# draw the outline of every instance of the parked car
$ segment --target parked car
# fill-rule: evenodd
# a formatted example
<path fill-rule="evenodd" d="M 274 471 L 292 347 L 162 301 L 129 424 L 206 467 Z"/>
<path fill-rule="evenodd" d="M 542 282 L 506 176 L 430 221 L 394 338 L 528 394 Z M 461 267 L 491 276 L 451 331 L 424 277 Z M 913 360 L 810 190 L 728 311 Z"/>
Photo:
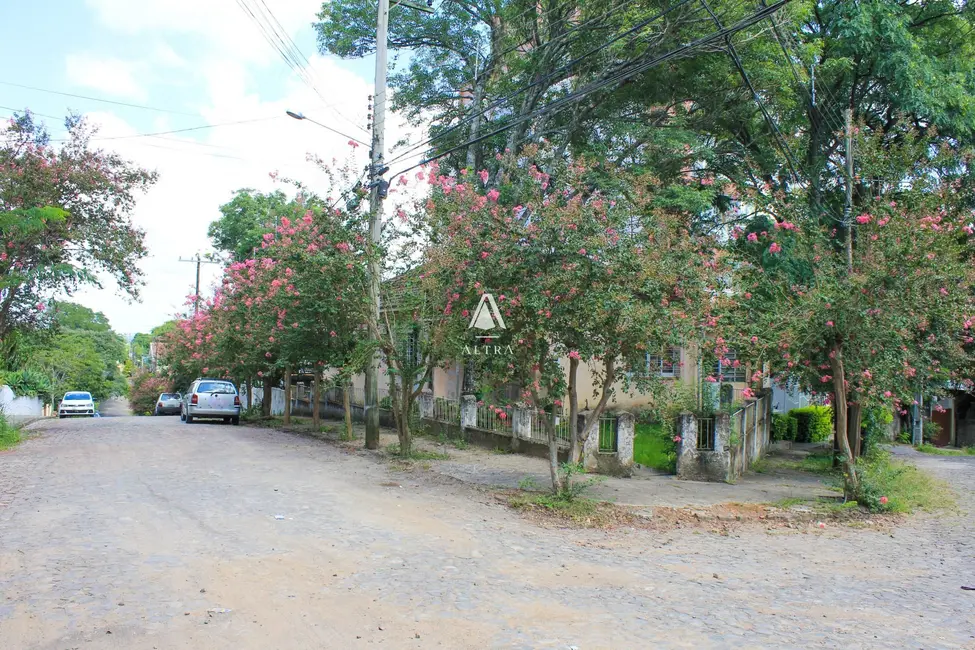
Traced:
<path fill-rule="evenodd" d="M 181 420 L 189 424 L 198 419 L 220 419 L 238 425 L 240 420 L 241 402 L 237 389 L 233 383 L 225 380 L 200 378 L 194 381 L 182 396 L 180 414 Z"/>
<path fill-rule="evenodd" d="M 162 393 L 159 397 L 154 411 L 154 415 L 172 415 L 179 414 L 181 410 L 181 395 L 178 393 Z"/>
<path fill-rule="evenodd" d="M 71 416 L 81 416 L 94 417 L 96 414 L 94 402 L 92 396 L 89 392 L 74 391 L 65 393 L 59 405 L 58 410 L 59 418 Z"/>

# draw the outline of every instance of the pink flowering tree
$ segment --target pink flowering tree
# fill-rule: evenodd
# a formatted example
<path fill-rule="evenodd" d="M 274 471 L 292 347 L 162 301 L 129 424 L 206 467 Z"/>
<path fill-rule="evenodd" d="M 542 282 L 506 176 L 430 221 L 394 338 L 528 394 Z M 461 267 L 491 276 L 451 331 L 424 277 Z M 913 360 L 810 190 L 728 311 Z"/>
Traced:
<path fill-rule="evenodd" d="M 909 142 L 918 169 L 938 171 L 912 174 L 909 183 L 873 184 L 870 195 L 861 196 L 852 227 L 852 244 L 849 248 L 837 219 L 809 219 L 804 196 L 775 197 L 764 206 L 764 215 L 743 231 L 737 231 L 731 248 L 736 258 L 732 297 L 721 326 L 728 342 L 754 358 L 767 360 L 776 379 L 796 383 L 807 391 L 831 394 L 837 417 L 836 436 L 843 459 L 848 496 L 858 496 L 857 454 L 859 449 L 860 411 L 865 406 L 911 404 L 917 391 L 942 391 L 948 381 L 962 379 L 958 371 L 970 368 L 975 287 L 972 259 L 972 218 L 970 189 L 959 174 L 965 173 L 956 156 Z M 890 167 L 869 140 L 857 143 L 871 178 Z"/>
<path fill-rule="evenodd" d="M 136 298 L 140 281 L 137 263 L 145 254 L 142 232 L 133 226 L 129 216 L 139 193 L 149 189 L 157 175 L 132 165 L 115 154 L 91 148 L 92 129 L 74 115 L 67 119 L 68 140 L 55 147 L 44 128 L 27 112 L 0 126 L 0 295 L 0 343 L 6 339 L 14 327 L 31 324 L 45 311 L 44 306 L 55 293 L 70 293 L 83 285 L 100 286 L 97 274 L 112 278 L 122 290 Z"/>
<path fill-rule="evenodd" d="M 544 160 L 546 153 L 530 146 L 519 158 L 508 156 L 496 179 L 486 173 L 439 178 L 430 207 L 438 235 L 429 252 L 429 265 L 455 319 L 451 335 L 470 351 L 486 344 L 487 355 L 474 355 L 484 383 L 496 386 L 511 382 L 523 387 L 522 399 L 537 410 L 560 410 L 565 395 L 569 400 L 570 462 L 579 461 L 580 450 L 620 385 L 650 393 L 662 387 L 658 373 L 648 372 L 648 354 L 658 355 L 670 345 L 681 345 L 698 332 L 709 307 L 714 261 L 714 242 L 691 235 L 689 215 L 655 208 L 653 200 L 656 188 L 653 179 L 632 177 L 610 166 L 580 162 L 561 168 L 554 179 L 531 163 Z M 485 292 L 493 296 L 507 327 L 489 339 L 476 340 L 468 325 Z M 577 432 L 579 392 L 577 367 L 588 362 L 596 379 L 594 404 Z M 554 491 L 562 491 L 554 427 L 548 421 L 550 466 Z"/>

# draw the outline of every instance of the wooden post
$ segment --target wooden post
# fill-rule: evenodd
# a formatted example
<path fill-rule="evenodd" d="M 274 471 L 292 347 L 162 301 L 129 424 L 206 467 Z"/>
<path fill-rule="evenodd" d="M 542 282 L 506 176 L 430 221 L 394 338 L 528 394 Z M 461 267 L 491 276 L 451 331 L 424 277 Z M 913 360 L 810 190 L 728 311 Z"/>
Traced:
<path fill-rule="evenodd" d="M 351 408 L 349 390 L 351 382 L 343 387 L 343 403 L 345 419 L 345 432 L 344 439 L 349 440 L 353 439 L 352 419 L 351 414 Z"/>
<path fill-rule="evenodd" d="M 290 425 L 291 419 L 291 396 L 292 376 L 290 367 L 285 369 L 284 416 L 284 425 Z"/>
<path fill-rule="evenodd" d="M 321 384 L 321 371 L 316 368 L 314 377 L 313 394 L 312 398 L 314 402 L 313 407 L 313 426 L 316 432 L 319 431 L 321 422 L 320 417 Z"/>

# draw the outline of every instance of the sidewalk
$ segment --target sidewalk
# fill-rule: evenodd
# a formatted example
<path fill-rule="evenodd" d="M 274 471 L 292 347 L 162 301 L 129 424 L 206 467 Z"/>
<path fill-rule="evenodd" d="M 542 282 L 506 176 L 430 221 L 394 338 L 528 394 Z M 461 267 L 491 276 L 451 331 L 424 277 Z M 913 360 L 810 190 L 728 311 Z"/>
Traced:
<path fill-rule="evenodd" d="M 815 475 L 788 469 L 773 469 L 765 473 L 749 472 L 735 484 L 678 480 L 675 476 L 652 473 L 648 470 L 637 470 L 632 478 L 598 477 L 598 483 L 586 492 L 588 497 L 624 505 L 681 507 L 713 505 L 727 503 L 758 504 L 776 503 L 788 499 L 834 498 L 838 495 Z M 546 489 L 551 483 L 548 460 L 518 454 L 502 453 L 473 446 L 459 450 L 450 443 L 442 444 L 429 438 L 419 437 L 414 440 L 414 448 L 448 454 L 449 460 L 423 461 L 430 470 L 470 484 L 512 489 L 518 488 L 524 479 L 531 477 L 538 489 Z M 395 432 L 383 429 L 380 448 L 396 443 Z M 357 436 L 360 440 L 364 432 L 357 425 Z M 785 455 L 803 454 L 804 450 L 795 450 Z"/>

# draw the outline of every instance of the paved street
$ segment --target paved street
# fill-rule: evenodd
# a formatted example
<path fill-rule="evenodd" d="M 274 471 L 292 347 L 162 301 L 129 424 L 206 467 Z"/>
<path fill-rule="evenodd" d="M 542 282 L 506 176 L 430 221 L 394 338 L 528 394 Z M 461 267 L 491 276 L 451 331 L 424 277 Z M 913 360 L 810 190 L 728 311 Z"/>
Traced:
<path fill-rule="evenodd" d="M 975 593 L 959 587 L 975 584 L 975 547 L 971 512 L 937 521 L 923 517 L 890 532 L 829 529 L 810 533 L 752 530 L 728 536 L 686 530 L 669 532 L 562 530 L 537 527 L 489 498 L 430 473 L 408 474 L 318 441 L 270 431 L 222 425 L 181 425 L 177 418 L 112 417 L 87 420 L 46 421 L 33 427 L 39 435 L 0 457 L 0 648 L 202 648 L 483 648 L 975 648 Z M 919 461 L 957 482 L 967 509 L 975 486 L 975 457 L 923 457 Z"/>

